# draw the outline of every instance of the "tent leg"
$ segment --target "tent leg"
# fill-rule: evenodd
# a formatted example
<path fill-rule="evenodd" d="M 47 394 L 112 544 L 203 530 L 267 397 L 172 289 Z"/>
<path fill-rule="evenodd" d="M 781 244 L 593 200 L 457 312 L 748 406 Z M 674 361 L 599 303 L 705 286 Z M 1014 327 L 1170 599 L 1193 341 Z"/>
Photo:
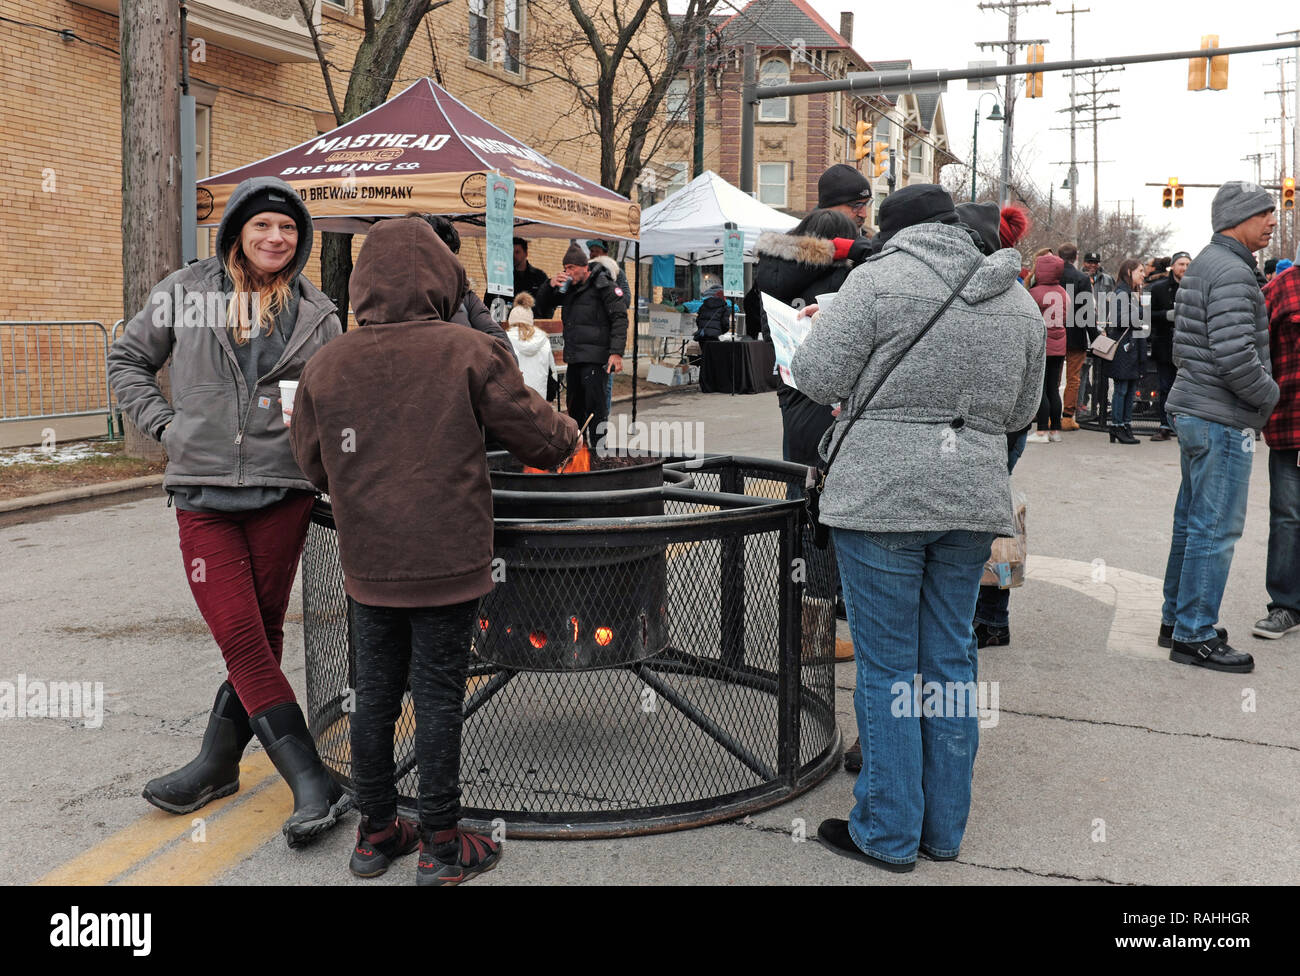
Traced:
<path fill-rule="evenodd" d="M 635 425 L 637 416 L 637 398 L 639 371 L 639 298 L 641 269 L 640 260 L 640 245 L 638 240 L 635 247 L 635 256 L 634 267 L 636 271 L 633 289 L 634 296 L 632 325 L 634 344 L 633 352 L 632 391 L 631 424 Z"/>

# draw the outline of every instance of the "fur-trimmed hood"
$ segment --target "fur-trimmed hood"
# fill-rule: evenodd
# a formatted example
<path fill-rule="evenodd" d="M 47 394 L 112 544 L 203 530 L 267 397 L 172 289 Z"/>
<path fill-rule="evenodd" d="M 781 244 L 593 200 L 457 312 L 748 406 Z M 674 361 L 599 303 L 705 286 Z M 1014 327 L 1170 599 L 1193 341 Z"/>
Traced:
<path fill-rule="evenodd" d="M 602 255 L 591 259 L 589 266 L 594 265 L 598 265 L 606 270 L 609 274 L 612 280 L 618 281 L 619 269 L 617 264 L 613 259 L 606 255 Z"/>
<path fill-rule="evenodd" d="M 765 232 L 759 236 L 755 246 L 755 255 L 760 260 L 766 257 L 826 268 L 835 262 L 834 254 L 835 248 L 832 240 L 809 236 L 794 236 L 787 234 L 772 232 Z"/>
<path fill-rule="evenodd" d="M 833 240 L 809 236 L 797 236 L 769 232 L 760 235 L 755 245 L 756 263 L 753 281 L 757 289 L 789 305 L 797 306 L 813 302 L 817 294 L 837 291 L 852 266 L 849 260 L 835 261 Z"/>

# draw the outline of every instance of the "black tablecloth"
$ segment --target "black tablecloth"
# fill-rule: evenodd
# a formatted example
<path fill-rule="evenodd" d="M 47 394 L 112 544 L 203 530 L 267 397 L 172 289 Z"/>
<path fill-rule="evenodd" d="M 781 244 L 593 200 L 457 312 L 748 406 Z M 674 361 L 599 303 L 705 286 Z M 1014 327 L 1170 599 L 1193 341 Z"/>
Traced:
<path fill-rule="evenodd" d="M 775 351 L 771 341 L 717 341 L 701 343 L 700 390 L 706 393 L 747 394 L 767 392 L 780 389 L 783 383 L 775 371 Z"/>

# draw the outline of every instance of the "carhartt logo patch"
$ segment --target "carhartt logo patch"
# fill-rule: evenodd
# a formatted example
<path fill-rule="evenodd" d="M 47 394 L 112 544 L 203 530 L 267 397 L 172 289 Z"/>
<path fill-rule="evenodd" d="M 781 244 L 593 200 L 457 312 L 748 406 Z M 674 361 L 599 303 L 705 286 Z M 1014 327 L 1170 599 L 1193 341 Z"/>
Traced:
<path fill-rule="evenodd" d="M 260 396 L 258 400 L 258 407 L 261 409 L 269 409 L 271 402 L 271 398 L 268 396 Z"/>

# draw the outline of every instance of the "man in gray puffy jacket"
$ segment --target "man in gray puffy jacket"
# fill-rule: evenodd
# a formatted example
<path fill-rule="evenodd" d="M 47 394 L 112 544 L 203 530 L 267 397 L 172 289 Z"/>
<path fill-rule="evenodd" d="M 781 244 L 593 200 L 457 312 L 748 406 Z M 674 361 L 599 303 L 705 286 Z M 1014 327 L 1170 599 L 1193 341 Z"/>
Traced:
<path fill-rule="evenodd" d="M 1212 239 L 1187 268 L 1176 298 L 1173 355 L 1179 372 L 1165 404 L 1179 441 L 1182 479 L 1175 509 L 1170 553 L 1165 576 L 1160 645 L 1171 647 L 1170 660 L 1226 672 L 1246 673 L 1253 669 L 1253 657 L 1228 646 L 1224 629 L 1215 627 L 1236 541 L 1243 531 L 1256 432 L 1264 426 L 1280 394 L 1271 374 L 1267 310 L 1253 253 L 1267 246 L 1276 223 L 1272 195 L 1256 184 L 1235 181 L 1222 184 L 1212 204 Z"/>

